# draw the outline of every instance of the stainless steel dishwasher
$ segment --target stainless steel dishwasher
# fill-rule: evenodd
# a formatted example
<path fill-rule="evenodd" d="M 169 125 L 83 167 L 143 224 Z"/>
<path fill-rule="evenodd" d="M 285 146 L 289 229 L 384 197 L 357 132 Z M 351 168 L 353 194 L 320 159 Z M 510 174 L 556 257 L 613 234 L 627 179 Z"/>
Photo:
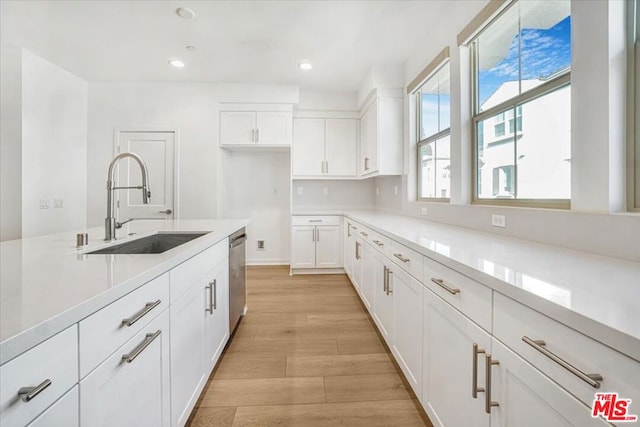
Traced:
<path fill-rule="evenodd" d="M 243 315 L 246 302 L 246 261 L 245 246 L 246 236 L 245 227 L 229 236 L 229 332 L 233 332 L 241 316 Z"/>

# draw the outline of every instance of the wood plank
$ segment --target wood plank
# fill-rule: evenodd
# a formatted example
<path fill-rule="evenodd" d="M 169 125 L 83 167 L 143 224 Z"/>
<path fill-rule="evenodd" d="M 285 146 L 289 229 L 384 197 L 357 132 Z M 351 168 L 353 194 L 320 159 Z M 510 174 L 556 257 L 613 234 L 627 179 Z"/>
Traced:
<path fill-rule="evenodd" d="M 308 340 L 315 339 L 329 339 L 366 338 L 373 339 L 377 337 L 370 324 L 361 324 L 352 325 L 333 325 L 329 324 L 304 326 L 288 326 L 284 325 L 264 326 L 259 327 L 253 338 L 257 341 L 263 340 L 302 339 Z"/>
<path fill-rule="evenodd" d="M 214 380 L 210 382 L 206 396 L 198 403 L 202 407 L 271 405 L 288 404 L 325 403 L 324 379 L 320 377 L 306 377 L 304 378 L 282 378 L 260 379 Z"/>
<path fill-rule="evenodd" d="M 343 338 L 337 339 L 337 342 L 339 354 L 347 355 L 352 354 L 388 353 L 389 351 L 378 336 L 374 331 L 373 334 L 365 337 L 349 338 Z"/>
<path fill-rule="evenodd" d="M 344 402 L 409 399 L 412 397 L 406 388 L 404 383 L 399 375 L 393 374 L 354 375 L 346 376 L 330 376 L 325 378 L 325 385 L 327 402 Z"/>
<path fill-rule="evenodd" d="M 233 425 L 234 427 L 253 426 L 293 426 L 308 427 L 345 426 L 354 427 L 399 426 L 408 427 L 425 425 L 412 400 L 397 400 L 393 401 L 387 401 L 298 405 L 258 406 L 238 407 Z"/>
<path fill-rule="evenodd" d="M 395 373 L 395 368 L 388 354 L 363 354 L 359 355 L 317 356 L 295 356 L 287 357 L 286 377 L 307 376 L 322 376 L 345 375 L 374 374 Z"/>
<path fill-rule="evenodd" d="M 337 341 L 333 339 L 311 340 L 294 340 L 233 340 L 225 352 L 230 353 L 239 353 L 250 354 L 256 356 L 283 356 L 306 355 L 338 355 Z"/>
<path fill-rule="evenodd" d="M 307 325 L 339 325 L 343 326 L 350 325 L 371 325 L 368 315 L 361 311 L 360 312 L 340 313 L 325 314 L 323 313 L 311 314 L 307 316 Z"/>
<path fill-rule="evenodd" d="M 233 422 L 236 411 L 236 407 L 217 408 L 204 407 L 195 409 L 186 425 L 193 427 L 232 427 Z"/>
<path fill-rule="evenodd" d="M 214 373 L 213 379 L 234 379 L 257 378 L 273 378 L 285 376 L 286 362 L 286 357 L 282 356 L 278 356 L 262 357 L 254 355 L 246 355 L 243 353 L 225 353 Z"/>

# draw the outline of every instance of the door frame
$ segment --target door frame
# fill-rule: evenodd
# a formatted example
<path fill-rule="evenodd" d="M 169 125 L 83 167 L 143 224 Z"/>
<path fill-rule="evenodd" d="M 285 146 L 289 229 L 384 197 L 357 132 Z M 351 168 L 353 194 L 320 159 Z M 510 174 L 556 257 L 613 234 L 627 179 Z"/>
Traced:
<path fill-rule="evenodd" d="M 179 219 L 180 208 L 179 210 L 179 162 L 180 130 L 178 127 L 164 126 L 124 126 L 120 127 L 114 127 L 114 131 L 112 153 L 112 158 L 118 154 L 118 149 L 120 145 L 120 134 L 124 132 L 159 132 L 174 133 L 174 153 L 173 200 L 173 219 L 175 220 Z"/>

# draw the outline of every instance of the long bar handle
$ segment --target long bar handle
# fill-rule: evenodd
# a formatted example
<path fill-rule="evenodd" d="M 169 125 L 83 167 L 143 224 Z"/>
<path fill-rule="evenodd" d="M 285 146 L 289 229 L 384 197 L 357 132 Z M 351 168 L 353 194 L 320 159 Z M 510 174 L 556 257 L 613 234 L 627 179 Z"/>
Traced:
<path fill-rule="evenodd" d="M 18 394 L 23 402 L 29 402 L 43 391 L 53 383 L 50 379 L 45 379 L 43 382 L 36 386 L 30 387 L 23 387 L 19 389 Z"/>
<path fill-rule="evenodd" d="M 217 279 L 214 279 L 212 283 L 213 285 L 213 305 L 212 310 L 216 310 L 217 308 Z"/>
<path fill-rule="evenodd" d="M 213 300 L 212 302 L 213 296 L 213 283 L 215 282 L 209 282 L 205 289 L 209 291 L 209 299 L 208 306 L 205 311 L 211 314 L 213 314 Z"/>
<path fill-rule="evenodd" d="M 251 142 L 255 142 L 255 129 L 252 129 L 251 132 Z"/>
<path fill-rule="evenodd" d="M 485 388 L 478 387 L 478 355 L 486 353 L 484 349 L 479 348 L 478 344 L 473 343 L 473 352 L 472 375 L 472 396 L 475 400 L 477 397 L 477 392 L 485 392 Z"/>
<path fill-rule="evenodd" d="M 382 266 L 384 267 L 383 278 L 383 293 L 384 291 L 386 295 L 387 294 L 388 280 L 388 269 L 386 266 Z"/>
<path fill-rule="evenodd" d="M 356 241 L 355 250 L 355 256 L 356 260 L 360 260 L 361 259 L 359 250 L 360 246 L 361 245 L 357 242 Z"/>
<path fill-rule="evenodd" d="M 557 355 L 545 348 L 545 340 L 533 340 L 527 336 L 523 336 L 522 340 L 529 345 L 567 370 L 594 388 L 599 389 L 603 380 L 602 374 L 588 374 L 572 365 Z"/>
<path fill-rule="evenodd" d="M 146 303 L 145 307 L 133 316 L 132 317 L 123 319 L 121 323 L 129 327 L 133 325 L 156 307 L 161 304 L 161 300 L 159 299 L 154 302 L 150 302 Z"/>
<path fill-rule="evenodd" d="M 491 400 L 492 386 L 492 379 L 491 375 L 492 371 L 491 368 L 495 365 L 499 365 L 499 360 L 493 360 L 491 354 L 486 353 L 486 383 L 485 406 L 485 412 L 489 415 L 491 412 L 491 407 L 498 407 L 500 403 Z"/>
<path fill-rule="evenodd" d="M 391 288 L 391 274 L 393 274 L 393 271 L 389 268 L 387 268 L 387 290 L 386 294 L 388 295 L 393 293 L 393 291 Z"/>
<path fill-rule="evenodd" d="M 348 232 L 347 237 L 351 237 L 351 229 L 352 227 L 350 223 L 348 223 Z"/>
<path fill-rule="evenodd" d="M 321 219 L 310 219 L 312 220 L 308 220 L 308 222 L 313 223 L 319 223 L 324 221 Z"/>
<path fill-rule="evenodd" d="M 145 338 L 131 353 L 123 354 L 121 359 L 127 362 L 127 363 L 131 363 L 161 334 L 161 330 L 159 330 L 154 333 L 150 333 L 146 334 Z"/>
<path fill-rule="evenodd" d="M 319 242 L 320 240 L 320 229 L 318 228 L 317 227 L 315 231 L 316 235 L 316 242 Z"/>
<path fill-rule="evenodd" d="M 256 129 L 256 142 L 259 142 L 259 129 Z"/>
<path fill-rule="evenodd" d="M 360 234 L 364 237 L 368 237 L 368 233 L 367 233 L 363 231 L 361 231 Z"/>
<path fill-rule="evenodd" d="M 399 253 L 395 253 L 392 255 L 398 259 L 403 262 L 406 263 L 410 262 L 410 258 L 408 258 Z"/>
<path fill-rule="evenodd" d="M 460 288 L 455 288 L 450 286 L 445 283 L 443 279 L 435 278 L 431 278 L 431 281 L 447 291 L 448 292 L 453 295 L 455 295 L 461 292 Z"/>
<path fill-rule="evenodd" d="M 373 244 L 374 243 L 379 247 L 385 246 L 384 245 L 384 243 L 383 243 L 378 240 L 373 240 Z"/>

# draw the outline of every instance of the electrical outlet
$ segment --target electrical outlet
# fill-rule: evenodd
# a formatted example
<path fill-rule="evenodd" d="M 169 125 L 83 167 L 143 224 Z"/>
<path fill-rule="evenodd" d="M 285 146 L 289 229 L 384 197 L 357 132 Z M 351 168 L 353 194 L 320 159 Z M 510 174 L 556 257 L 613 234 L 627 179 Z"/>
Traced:
<path fill-rule="evenodd" d="M 64 203 L 63 199 L 54 199 L 54 208 L 59 209 L 64 207 Z"/>
<path fill-rule="evenodd" d="M 329 195 L 329 191 L 328 187 L 323 187 L 323 196 L 327 196 Z"/>
<path fill-rule="evenodd" d="M 302 195 L 303 193 L 303 188 L 304 187 L 301 186 L 297 187 L 297 193 L 298 195 Z"/>
<path fill-rule="evenodd" d="M 421 208 L 421 215 L 423 216 L 427 216 L 428 214 L 428 209 L 426 207 L 422 207 L 424 208 Z"/>
<path fill-rule="evenodd" d="M 50 209 L 50 200 L 48 199 L 40 199 L 39 203 L 40 209 Z"/>
<path fill-rule="evenodd" d="M 258 239 L 257 242 L 257 250 L 265 250 L 265 240 L 261 239 Z"/>
<path fill-rule="evenodd" d="M 492 223 L 493 226 L 502 228 L 506 228 L 506 219 L 505 215 L 499 215 L 493 214 L 491 219 Z"/>
<path fill-rule="evenodd" d="M 376 195 L 379 195 L 380 193 L 379 187 L 376 187 Z"/>
<path fill-rule="evenodd" d="M 394 195 L 396 195 L 397 197 L 398 193 L 398 187 L 396 184 L 394 187 Z"/>

